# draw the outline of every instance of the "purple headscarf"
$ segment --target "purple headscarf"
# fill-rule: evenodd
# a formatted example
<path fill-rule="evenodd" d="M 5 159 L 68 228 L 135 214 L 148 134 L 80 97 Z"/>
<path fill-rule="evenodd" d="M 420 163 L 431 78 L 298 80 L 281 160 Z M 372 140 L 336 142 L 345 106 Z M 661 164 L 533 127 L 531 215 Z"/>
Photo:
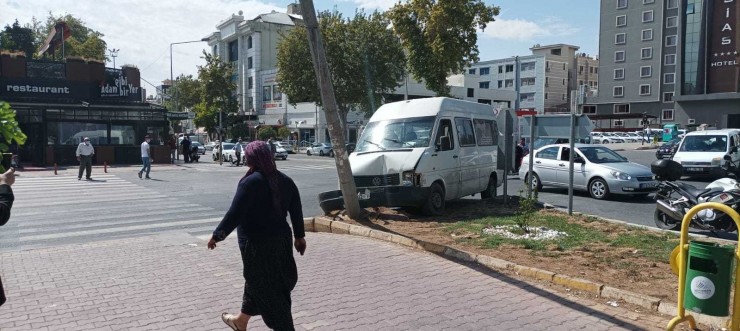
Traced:
<path fill-rule="evenodd" d="M 249 176 L 258 170 L 267 180 L 272 194 L 273 205 L 278 215 L 281 214 L 281 197 L 279 187 L 279 173 L 277 169 L 271 149 L 268 144 L 262 141 L 253 141 L 246 146 L 245 151 L 246 161 L 249 169 L 245 176 Z"/>

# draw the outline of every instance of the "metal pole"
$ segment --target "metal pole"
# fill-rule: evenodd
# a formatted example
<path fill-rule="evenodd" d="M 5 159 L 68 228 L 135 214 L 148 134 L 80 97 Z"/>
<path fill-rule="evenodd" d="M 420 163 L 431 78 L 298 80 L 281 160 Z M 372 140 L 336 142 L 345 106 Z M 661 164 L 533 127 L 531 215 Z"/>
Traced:
<path fill-rule="evenodd" d="M 220 152 L 219 161 L 219 165 L 222 165 L 223 161 L 223 143 L 222 124 L 222 112 L 220 108 L 219 110 L 219 131 L 218 129 L 219 135 L 220 140 L 219 138 L 220 149 L 219 147 Z"/>
<path fill-rule="evenodd" d="M 520 107 L 520 73 L 519 56 L 515 56 L 515 89 L 516 93 L 515 106 L 515 111 L 518 111 Z M 530 144 L 532 143 L 531 141 Z"/>
<path fill-rule="evenodd" d="M 529 183 L 527 186 L 527 197 L 530 198 L 532 197 L 532 184 L 531 186 L 533 175 L 533 164 L 534 160 L 533 153 L 534 152 L 533 147 L 533 142 L 535 137 L 536 121 L 536 115 L 531 115 L 530 126 L 530 130 L 529 157 L 529 161 L 528 165 L 529 169 L 528 168 Z"/>
<path fill-rule="evenodd" d="M 568 214 L 572 216 L 573 208 L 573 196 L 574 174 L 574 165 L 575 145 L 575 133 L 576 121 L 575 110 L 572 110 L 570 116 L 570 133 L 569 146 L 570 150 L 569 155 L 569 174 L 568 197 Z"/>

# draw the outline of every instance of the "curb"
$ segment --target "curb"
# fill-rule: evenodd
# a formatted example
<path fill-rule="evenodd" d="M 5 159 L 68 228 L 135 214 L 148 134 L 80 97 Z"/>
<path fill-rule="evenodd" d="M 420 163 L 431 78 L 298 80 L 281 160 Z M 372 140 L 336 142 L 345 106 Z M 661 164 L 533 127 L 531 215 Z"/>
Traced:
<path fill-rule="evenodd" d="M 311 218 L 304 218 L 304 227 L 306 232 L 319 232 L 350 235 L 372 238 L 405 246 L 410 248 L 423 250 L 443 257 L 464 262 L 474 262 L 494 272 L 509 271 L 528 278 L 550 282 L 586 293 L 595 295 L 597 298 L 619 300 L 638 306 L 651 311 L 673 316 L 676 312 L 676 304 L 653 297 L 612 287 L 588 280 L 521 265 L 486 255 L 482 255 L 427 241 L 415 239 L 392 233 L 377 230 L 333 220 L 323 216 Z M 727 318 L 715 317 L 692 313 L 698 323 L 719 327 L 729 327 L 731 320 Z M 634 225 L 621 221 L 616 221 L 622 224 Z"/>

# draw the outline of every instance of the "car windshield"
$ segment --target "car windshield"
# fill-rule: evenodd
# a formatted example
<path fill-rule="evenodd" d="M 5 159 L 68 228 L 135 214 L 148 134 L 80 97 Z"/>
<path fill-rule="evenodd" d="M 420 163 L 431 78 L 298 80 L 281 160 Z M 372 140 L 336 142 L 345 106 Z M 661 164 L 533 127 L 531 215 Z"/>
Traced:
<path fill-rule="evenodd" d="M 236 145 L 232 143 L 223 143 L 223 148 L 224 150 L 228 150 L 233 149 L 233 147 Z"/>
<path fill-rule="evenodd" d="M 358 141 L 355 152 L 368 152 L 399 149 L 423 147 L 428 147 L 431 140 L 430 138 L 435 119 L 434 115 L 427 117 L 421 117 L 372 122 L 367 125 Z"/>
<path fill-rule="evenodd" d="M 628 160 L 615 152 L 605 147 L 595 146 L 591 147 L 582 147 L 578 149 L 583 156 L 590 162 L 599 164 L 606 163 L 615 163 L 628 162 Z"/>
<path fill-rule="evenodd" d="M 727 136 L 721 135 L 697 135 L 695 136 L 686 136 L 680 148 L 680 151 L 685 152 L 725 152 L 727 149 Z"/>

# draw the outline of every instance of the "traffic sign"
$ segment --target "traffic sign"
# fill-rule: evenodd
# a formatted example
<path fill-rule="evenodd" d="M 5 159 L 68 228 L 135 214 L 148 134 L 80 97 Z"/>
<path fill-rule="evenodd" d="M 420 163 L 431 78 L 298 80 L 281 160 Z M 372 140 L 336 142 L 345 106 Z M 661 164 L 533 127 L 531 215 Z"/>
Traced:
<path fill-rule="evenodd" d="M 535 137 L 540 138 L 564 138 L 568 139 L 570 136 L 570 114 L 565 115 L 538 115 L 537 118 L 535 132 Z M 576 139 L 584 139 L 589 137 L 591 132 L 596 128 L 593 123 L 586 115 L 576 116 Z M 521 126 L 520 137 L 530 137 L 530 126 L 531 117 L 522 117 Z"/>

